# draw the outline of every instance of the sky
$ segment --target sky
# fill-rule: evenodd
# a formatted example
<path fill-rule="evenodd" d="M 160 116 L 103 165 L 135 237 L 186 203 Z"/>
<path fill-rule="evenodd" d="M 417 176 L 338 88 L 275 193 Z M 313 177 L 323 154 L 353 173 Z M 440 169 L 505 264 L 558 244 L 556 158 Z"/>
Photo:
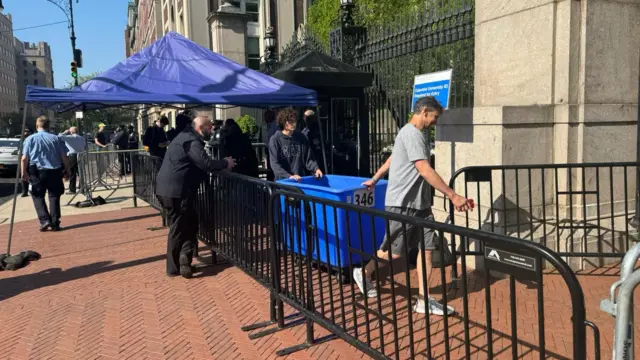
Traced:
<path fill-rule="evenodd" d="M 127 8 L 128 0 L 73 0 L 74 19 L 76 38 L 76 47 L 83 51 L 83 68 L 79 69 L 80 76 L 106 70 L 125 59 L 124 29 L 127 21 Z M 66 21 L 66 15 L 57 7 L 46 0 L 3 0 L 4 14 L 11 13 L 13 21 L 14 36 L 21 40 L 36 43 L 40 41 L 48 42 L 51 48 L 54 73 L 54 83 L 57 88 L 65 87 L 71 79 L 70 63 L 73 59 L 69 30 L 66 23 L 39 27 L 37 26 Z M 66 0 L 54 0 L 59 3 Z M 31 29 L 22 28 L 36 27 Z"/>

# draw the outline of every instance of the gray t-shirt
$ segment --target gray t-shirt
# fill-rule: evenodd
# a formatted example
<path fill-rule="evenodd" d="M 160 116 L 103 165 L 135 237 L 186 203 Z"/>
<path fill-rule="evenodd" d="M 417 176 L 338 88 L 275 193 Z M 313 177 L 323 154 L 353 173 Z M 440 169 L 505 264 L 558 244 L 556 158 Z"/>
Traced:
<path fill-rule="evenodd" d="M 385 206 L 389 206 L 422 210 L 427 209 L 431 207 L 430 198 L 431 191 L 430 186 L 422 177 L 415 167 L 414 162 L 420 160 L 424 160 L 429 161 L 429 153 L 426 140 L 424 134 L 413 125 L 409 123 L 402 128 L 396 137 L 391 157 L 392 158 L 389 173 L 389 177 L 385 201 Z"/>

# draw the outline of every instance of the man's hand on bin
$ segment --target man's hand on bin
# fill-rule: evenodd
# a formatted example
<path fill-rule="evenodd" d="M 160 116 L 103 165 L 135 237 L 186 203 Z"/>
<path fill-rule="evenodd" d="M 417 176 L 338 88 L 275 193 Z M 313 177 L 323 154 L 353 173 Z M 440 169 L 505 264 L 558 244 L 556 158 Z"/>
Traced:
<path fill-rule="evenodd" d="M 227 167 L 228 170 L 231 170 L 236 164 L 235 159 L 231 157 L 227 157 L 223 159 L 226 160 L 228 164 Z"/>
<path fill-rule="evenodd" d="M 369 179 L 362 183 L 362 185 L 366 187 L 369 190 L 373 189 L 376 183 L 377 182 L 372 179 Z"/>
<path fill-rule="evenodd" d="M 474 201 L 471 199 L 467 199 L 457 194 L 455 194 L 451 199 L 451 201 L 456 211 L 460 212 L 473 211 L 474 207 L 475 207 Z"/>
<path fill-rule="evenodd" d="M 323 174 L 321 170 L 319 169 L 318 168 L 315 172 L 314 177 L 317 179 L 321 179 L 323 176 Z"/>
<path fill-rule="evenodd" d="M 297 182 L 299 182 L 303 179 L 298 175 L 294 175 L 296 174 L 289 176 L 289 179 L 292 179 L 296 181 Z"/>

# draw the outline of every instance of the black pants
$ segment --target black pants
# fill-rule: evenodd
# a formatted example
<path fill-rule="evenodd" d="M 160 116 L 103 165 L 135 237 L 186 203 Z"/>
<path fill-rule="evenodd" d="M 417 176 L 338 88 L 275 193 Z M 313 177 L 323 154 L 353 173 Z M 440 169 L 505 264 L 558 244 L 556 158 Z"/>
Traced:
<path fill-rule="evenodd" d="M 38 169 L 32 164 L 29 168 L 29 176 L 32 187 L 32 197 L 37 214 L 41 225 L 48 223 L 59 226 L 61 217 L 60 202 L 60 197 L 64 192 L 63 174 L 62 169 Z M 45 194 L 48 192 L 50 212 L 45 201 Z"/>
<path fill-rule="evenodd" d="M 75 193 L 76 191 L 76 184 L 78 173 L 78 154 L 70 154 L 69 157 L 70 172 L 69 177 L 69 191 Z"/>
<path fill-rule="evenodd" d="M 126 164 L 125 165 L 126 158 L 125 160 L 126 154 L 124 153 L 118 153 L 117 156 L 118 156 L 119 168 L 119 175 L 121 176 L 125 176 Z"/>
<path fill-rule="evenodd" d="M 169 228 L 167 251 L 167 259 L 166 268 L 167 274 L 179 274 L 179 265 L 191 265 L 194 248 L 197 244 L 198 219 L 194 201 L 158 196 L 159 201 L 165 211 Z M 185 255 L 189 263 L 180 264 L 180 255 Z"/>
<path fill-rule="evenodd" d="M 21 182 L 22 194 L 24 196 L 28 196 L 29 192 L 29 182 L 27 181 L 22 180 Z"/>

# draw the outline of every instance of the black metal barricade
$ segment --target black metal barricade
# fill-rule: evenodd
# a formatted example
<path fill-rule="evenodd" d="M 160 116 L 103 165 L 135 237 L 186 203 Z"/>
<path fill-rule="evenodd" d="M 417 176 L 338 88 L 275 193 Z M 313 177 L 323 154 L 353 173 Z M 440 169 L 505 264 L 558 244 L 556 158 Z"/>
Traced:
<path fill-rule="evenodd" d="M 547 248 L 532 242 L 492 233 L 464 228 L 285 191 L 275 191 L 270 206 L 273 223 L 272 246 L 277 252 L 274 257 L 275 296 L 303 314 L 307 323 L 307 343 L 278 352 L 283 355 L 317 344 L 313 333 L 315 323 L 376 359 L 399 358 L 430 358 L 471 357 L 488 358 L 509 351 L 515 359 L 523 355 L 586 358 L 586 326 L 584 296 L 575 274 L 561 258 Z M 456 289 L 445 286 L 451 281 L 444 270 L 434 269 L 432 276 L 417 277 L 413 270 L 407 240 L 411 232 L 416 230 L 420 238 L 433 231 L 437 250 L 433 253 L 440 264 L 446 264 L 446 243 L 457 237 L 482 243 L 486 253 L 472 258 L 462 247 L 458 265 L 461 287 Z M 380 277 L 374 276 L 372 285 L 377 290 L 372 297 L 363 297 L 356 283 L 343 284 L 340 277 L 334 278 L 321 270 L 335 266 L 353 269 L 366 263 L 373 258 L 373 273 L 382 272 Z M 389 231 L 394 221 L 402 230 L 399 234 L 403 241 L 402 256 L 398 261 L 373 255 L 384 233 Z M 420 299 L 425 304 L 433 304 L 429 297 L 416 295 L 415 287 L 429 288 L 430 294 L 438 296 L 443 309 L 455 304 L 457 313 L 444 312 L 442 318 L 427 316 L 410 311 Z M 546 341 L 551 337 L 568 336 L 573 347 L 567 355 L 563 346 L 554 346 L 557 341 Z M 561 322 L 567 330 L 566 334 L 545 330 L 545 315 L 548 311 L 555 329 Z M 425 275 L 427 259 L 420 256 L 415 267 Z M 542 270 L 547 267 L 554 268 L 556 276 L 548 280 Z M 543 294 L 547 280 L 556 292 L 550 296 Z M 286 327 L 283 317 L 278 317 L 280 327 Z M 519 329 L 536 329 L 535 334 Z M 571 299 L 564 304 L 562 298 Z M 483 269 L 475 272 L 475 266 Z"/>
<path fill-rule="evenodd" d="M 132 162 L 133 174 L 132 178 L 134 194 L 134 207 L 138 206 L 137 201 L 138 199 L 142 200 L 148 204 L 153 208 L 163 213 L 163 226 L 166 226 L 166 219 L 162 208 L 156 196 L 156 178 L 162 162 L 162 159 L 158 157 L 149 155 L 148 153 L 136 153 L 132 158 Z"/>
<path fill-rule="evenodd" d="M 584 257 L 595 266 L 603 266 L 603 258 L 609 257 L 616 258 L 622 257 L 638 238 L 637 229 L 630 227 L 629 222 L 635 213 L 637 164 L 633 162 L 611 163 L 559 164 L 540 165 L 480 166 L 466 167 L 457 171 L 450 180 L 450 186 L 459 193 L 476 200 L 478 212 L 465 214 L 454 214 L 453 208 L 449 207 L 451 222 L 463 226 L 501 233 L 539 243 L 553 250 L 560 256 L 575 257 Z M 467 254 L 482 254 L 482 248 L 473 248 L 465 243 Z"/>
<path fill-rule="evenodd" d="M 295 189 L 226 172 L 214 173 L 202 186 L 197 201 L 200 224 L 199 239 L 209 245 L 214 252 L 225 257 L 270 291 L 270 320 L 242 328 L 248 331 L 274 326 L 251 334 L 250 338 L 255 339 L 289 327 L 306 324 L 307 342 L 277 352 L 284 355 L 339 337 L 376 359 L 399 358 L 428 358 L 473 357 L 488 358 L 510 351 L 514 358 L 528 354 L 586 359 L 586 326 L 584 296 L 575 274 L 560 257 L 541 245 L 528 241 L 482 231 L 474 230 L 307 196 Z M 397 260 L 373 256 L 385 232 L 389 231 L 392 221 L 401 224 L 405 241 L 411 228 L 422 233 L 435 231 L 436 249 L 434 262 L 445 264 L 447 242 L 472 240 L 483 244 L 486 254 L 471 257 L 462 247 L 456 267 L 460 275 L 458 288 L 450 287 L 451 277 L 438 267 L 418 280 L 414 266 L 426 273 L 427 259 L 419 256 L 417 265 L 408 259 L 415 259 L 408 246 L 403 247 L 404 256 Z M 346 268 L 350 272 L 365 265 L 371 258 L 374 275 L 379 270 L 381 275 L 372 277 L 377 292 L 371 297 L 363 297 L 356 282 L 346 283 L 342 276 L 332 276 L 331 269 Z M 444 306 L 454 306 L 458 312 L 427 316 L 410 311 L 420 299 L 427 308 L 433 303 L 428 296 L 418 296 L 416 290 L 421 285 Z M 548 340 L 550 336 L 566 338 L 573 348 L 565 349 Z M 316 338 L 314 323 L 329 331 L 330 335 Z M 295 309 L 299 314 L 284 316 L 284 302 Z M 544 268 L 554 268 L 555 276 L 548 278 L 542 273 Z M 545 296 L 544 290 L 550 287 L 556 292 Z M 551 331 L 545 327 L 549 321 L 553 324 Z M 558 333 L 558 323 L 565 333 Z"/>

